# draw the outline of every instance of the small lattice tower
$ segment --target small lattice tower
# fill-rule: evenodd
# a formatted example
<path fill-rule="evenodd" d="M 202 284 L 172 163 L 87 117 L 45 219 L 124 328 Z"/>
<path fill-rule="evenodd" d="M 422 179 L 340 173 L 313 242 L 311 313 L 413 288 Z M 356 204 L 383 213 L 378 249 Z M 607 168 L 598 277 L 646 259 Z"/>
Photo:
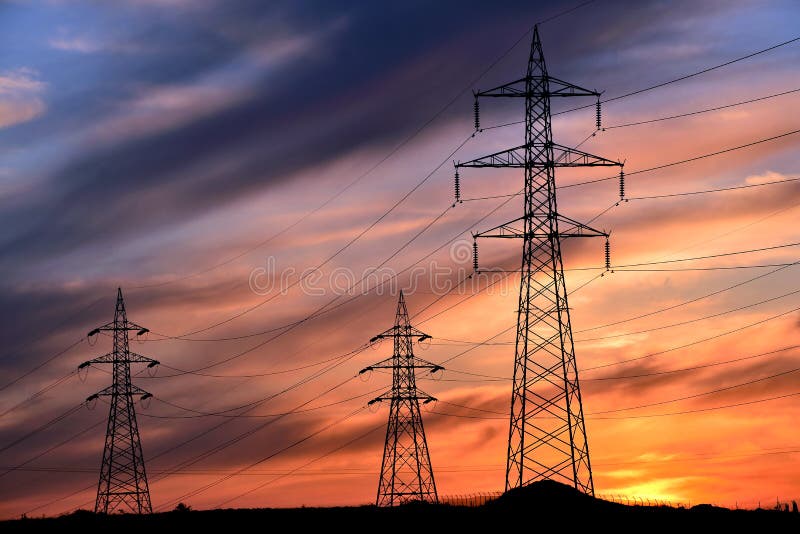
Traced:
<path fill-rule="evenodd" d="M 439 372 L 443 368 L 415 356 L 413 352 L 413 343 L 428 340 L 430 336 L 411 326 L 404 296 L 401 291 L 399 298 L 394 326 L 371 339 L 372 343 L 385 338 L 393 338 L 393 356 L 363 369 L 361 373 L 377 369 L 392 369 L 392 389 L 370 401 L 369 405 L 389 400 L 390 408 L 376 502 L 377 506 L 393 506 L 415 501 L 439 502 L 420 408 L 420 401 L 424 404 L 437 400 L 416 387 L 416 370 L 426 370 L 431 373 Z"/>
<path fill-rule="evenodd" d="M 149 368 L 159 364 L 156 360 L 129 351 L 129 332 L 133 331 L 140 335 L 146 334 L 149 330 L 128 320 L 121 289 L 118 289 L 114 320 L 89 332 L 89 338 L 107 331 L 113 338 L 113 348 L 111 352 L 83 363 L 80 369 L 96 364 L 112 364 L 112 385 L 87 398 L 89 402 L 101 397 L 108 397 L 110 405 L 106 436 L 95 506 L 95 513 L 152 513 L 152 508 L 144 460 L 136 417 L 134 397 L 147 398 L 152 395 L 131 383 L 130 363 L 146 363 Z"/>

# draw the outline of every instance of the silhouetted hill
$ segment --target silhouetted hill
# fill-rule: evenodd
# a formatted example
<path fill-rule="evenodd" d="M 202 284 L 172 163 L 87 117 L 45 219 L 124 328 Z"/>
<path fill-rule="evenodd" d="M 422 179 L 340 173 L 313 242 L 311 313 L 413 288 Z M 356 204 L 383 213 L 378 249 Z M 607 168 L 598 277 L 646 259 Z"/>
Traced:
<path fill-rule="evenodd" d="M 511 490 L 496 500 L 488 503 L 486 508 L 519 508 L 534 509 L 544 511 L 574 511 L 579 510 L 587 512 L 617 512 L 627 508 L 623 505 L 595 498 L 581 492 L 570 486 L 551 480 L 543 480 L 524 487 Z"/>
<path fill-rule="evenodd" d="M 264 509 L 233 509 L 198 511 L 175 511 L 144 516 L 128 515 L 97 515 L 84 511 L 54 518 L 24 519 L 0 522 L 0 532 L 101 532 L 178 533 L 193 529 L 198 532 L 219 531 L 223 534 L 237 534 L 243 528 L 268 532 L 301 531 L 389 532 L 413 531 L 430 532 L 440 530 L 442 534 L 459 531 L 495 533 L 491 531 L 500 527 L 535 529 L 548 528 L 559 522 L 570 533 L 578 526 L 610 528 L 615 532 L 661 530 L 668 528 L 715 529 L 799 532 L 800 528 L 800 514 L 767 510 L 745 511 L 700 505 L 687 509 L 622 505 L 590 497 L 568 486 L 550 481 L 542 481 L 511 491 L 484 506 L 474 508 L 416 503 L 394 508 L 379 508 L 372 506 L 320 508 Z"/>

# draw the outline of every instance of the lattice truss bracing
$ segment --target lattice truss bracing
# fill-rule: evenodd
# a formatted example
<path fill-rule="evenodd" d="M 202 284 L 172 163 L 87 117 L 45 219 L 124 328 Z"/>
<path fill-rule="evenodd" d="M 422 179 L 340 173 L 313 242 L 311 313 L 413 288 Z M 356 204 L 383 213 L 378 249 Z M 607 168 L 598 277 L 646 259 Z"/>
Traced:
<path fill-rule="evenodd" d="M 437 400 L 416 387 L 416 370 L 421 369 L 436 373 L 443 368 L 415 356 L 413 352 L 413 340 L 423 341 L 431 337 L 411 326 L 403 292 L 399 297 L 394 327 L 372 338 L 371 342 L 387 338 L 393 338 L 393 356 L 363 369 L 361 374 L 376 369 L 392 369 L 392 389 L 374 399 L 370 403 L 389 401 L 390 405 L 388 422 L 376 502 L 377 506 L 393 506 L 415 501 L 439 502 L 420 408 L 420 401 L 424 404 Z"/>
<path fill-rule="evenodd" d="M 588 494 L 594 494 L 588 443 L 586 433 L 561 252 L 561 238 L 609 236 L 559 213 L 556 198 L 555 168 L 560 167 L 623 166 L 620 162 L 613 161 L 554 143 L 552 139 L 550 102 L 552 98 L 587 96 L 599 97 L 599 93 L 555 78 L 548 75 L 538 31 L 535 27 L 526 76 L 511 83 L 476 93 L 476 129 L 479 122 L 477 102 L 479 98 L 522 98 L 525 103 L 525 144 L 469 161 L 456 163 L 456 167 L 507 167 L 524 169 L 524 209 L 522 217 L 475 235 L 475 237 L 520 238 L 523 243 L 506 478 L 506 490 L 527 485 L 537 480 L 551 479 L 570 484 Z"/>
<path fill-rule="evenodd" d="M 92 401 L 101 396 L 108 397 L 110 406 L 105 443 L 99 480 L 95 508 L 95 513 L 152 513 L 152 508 L 143 455 L 135 411 L 134 397 L 147 398 L 152 395 L 131 383 L 130 363 L 146 363 L 150 368 L 159 364 L 156 360 L 129 351 L 129 332 L 134 331 L 140 336 L 149 330 L 128 320 L 121 290 L 118 289 L 114 320 L 90 332 L 89 337 L 108 331 L 113 338 L 113 351 L 83 363 L 80 368 L 96 364 L 112 364 L 112 385 L 89 397 L 86 401 Z"/>

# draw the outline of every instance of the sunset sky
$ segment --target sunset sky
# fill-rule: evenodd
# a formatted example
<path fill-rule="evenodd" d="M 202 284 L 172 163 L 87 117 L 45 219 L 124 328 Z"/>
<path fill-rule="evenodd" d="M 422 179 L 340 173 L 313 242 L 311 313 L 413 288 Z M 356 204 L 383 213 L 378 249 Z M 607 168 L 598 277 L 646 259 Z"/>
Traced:
<path fill-rule="evenodd" d="M 152 331 L 130 349 L 163 362 L 155 374 L 134 365 L 135 383 L 155 396 L 137 411 L 154 510 L 171 510 L 180 499 L 193 507 L 274 507 L 372 503 L 377 486 L 388 409 L 365 409 L 367 401 L 391 386 L 389 374 L 356 375 L 360 369 L 391 354 L 390 342 L 368 347 L 369 338 L 393 325 L 398 288 L 404 288 L 413 324 L 434 338 L 416 354 L 447 369 L 438 379 L 421 373 L 418 386 L 440 400 L 422 412 L 439 496 L 503 490 L 519 276 L 512 273 L 485 292 L 486 279 L 473 279 L 442 295 L 472 271 L 471 234 L 522 215 L 520 196 L 453 203 L 453 161 L 469 159 L 524 143 L 520 124 L 473 133 L 472 89 L 486 89 L 524 76 L 533 24 L 576 6 L 580 1 L 442 2 L 147 0 L 0 0 L 0 514 L 0 518 L 69 512 L 94 505 L 108 406 L 101 401 L 30 435 L 111 382 L 107 367 L 76 373 L 78 364 L 110 350 L 109 337 L 89 345 L 86 332 L 113 319 L 116 287 L 122 287 L 130 319 Z M 603 125 L 610 127 L 758 100 L 701 114 L 596 132 L 593 107 L 553 117 L 554 141 L 625 163 L 628 202 L 620 203 L 617 179 L 558 190 L 559 211 L 575 219 L 591 223 L 611 233 L 612 263 L 620 268 L 603 276 L 603 242 L 596 239 L 564 241 L 563 252 L 596 493 L 751 507 L 800 498 L 800 284 L 800 156 L 800 40 L 709 72 L 603 105 Z M 800 5 L 795 1 L 596 1 L 539 26 L 550 75 L 616 97 L 697 72 L 800 37 Z M 521 171 L 465 169 L 460 172 L 463 199 L 509 195 L 523 188 Z M 480 243 L 481 268 L 519 270 L 520 242 L 498 240 Z M 523 102 L 498 99 L 481 103 L 482 127 L 522 120 Z M 616 169 L 587 169 L 557 173 L 559 186 L 615 175 Z M 398 278 L 376 292 L 374 282 L 345 292 L 373 268 Z M 708 158 L 645 172 L 635 172 L 784 135 L 788 135 Z M 584 98 L 553 102 L 553 113 L 595 102 Z M 740 186 L 752 187 L 702 194 L 636 199 Z"/>

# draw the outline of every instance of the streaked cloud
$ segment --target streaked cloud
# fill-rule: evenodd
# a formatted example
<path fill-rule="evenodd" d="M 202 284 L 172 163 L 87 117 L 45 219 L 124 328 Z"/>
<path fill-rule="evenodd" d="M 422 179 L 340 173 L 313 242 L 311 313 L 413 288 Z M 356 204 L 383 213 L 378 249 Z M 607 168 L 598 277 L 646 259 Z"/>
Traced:
<path fill-rule="evenodd" d="M 0 128 L 4 128 L 30 121 L 44 114 L 46 105 L 40 94 L 45 90 L 45 83 L 39 79 L 37 71 L 27 68 L 19 68 L 13 70 L 0 73 Z"/>
<path fill-rule="evenodd" d="M 471 81 L 540 16 L 573 5 L 520 1 L 490 12 L 478 1 L 453 6 L 370 3 L 190 2 L 155 0 L 145 3 L 71 2 L 13 4 L 0 24 L 10 41 L 8 70 L 0 76 L 0 119 L 16 125 L 0 131 L 4 202 L 0 212 L 0 337 L 6 340 L 0 360 L 0 387 L 111 319 L 117 285 L 123 286 L 129 317 L 154 331 L 133 349 L 180 370 L 211 366 L 204 374 L 138 373 L 134 381 L 157 397 L 138 417 L 146 456 L 152 458 L 222 422 L 218 416 L 196 417 L 163 401 L 208 413 L 239 406 L 290 388 L 250 414 L 260 416 L 288 411 L 318 394 L 319 410 L 288 416 L 206 459 L 185 474 L 155 480 L 157 474 L 269 419 L 238 418 L 148 464 L 156 506 L 250 463 L 364 404 L 367 392 L 389 386 L 389 375 L 374 373 L 367 381 L 350 380 L 361 367 L 389 355 L 387 343 L 367 350 L 297 389 L 289 387 L 387 328 L 394 318 L 395 294 L 311 295 L 295 286 L 286 295 L 256 294 L 248 287 L 249 274 L 272 257 L 279 268 L 365 271 L 382 261 L 397 273 L 416 265 L 428 274 L 438 267 L 458 268 L 446 242 L 519 216 L 520 198 L 491 213 L 501 198 L 452 205 L 452 159 L 465 159 L 521 142 L 522 130 L 502 127 L 472 135 Z M 798 365 L 796 350 L 718 364 L 800 342 L 796 312 L 746 329 L 751 324 L 800 305 L 795 295 L 736 311 L 740 307 L 796 289 L 796 268 L 639 272 L 580 270 L 603 265 L 601 240 L 570 240 L 563 245 L 571 312 L 597 491 L 723 503 L 791 494 L 800 468 L 767 452 L 795 444 L 793 398 L 758 403 L 772 392 L 791 393 L 800 385 L 793 374 L 705 396 L 700 393 L 783 372 Z M 763 5 L 683 2 L 594 3 L 541 28 L 550 72 L 613 97 L 794 37 L 797 8 L 792 2 Z M 475 345 L 514 324 L 519 278 L 511 272 L 507 292 L 437 294 L 427 281 L 407 297 L 410 311 L 434 339 L 422 356 L 447 367 L 440 380 L 420 376 L 420 387 L 442 400 L 423 414 L 441 494 L 497 490 L 503 486 L 514 331 Z M 714 254 L 796 241 L 798 184 L 790 183 L 722 193 L 619 203 L 615 180 L 559 190 L 559 210 L 586 221 L 612 205 L 593 225 L 611 231 L 615 265 Z M 372 427 L 379 429 L 305 471 L 275 481 L 231 505 L 357 504 L 373 500 L 386 414 L 366 412 L 189 501 L 195 509 L 213 506 L 322 455 Z M 581 148 L 626 161 L 626 170 L 643 169 L 735 146 L 794 129 L 797 93 L 740 108 L 596 133 Z M 604 122 L 620 125 L 794 89 L 797 48 L 789 46 L 715 72 L 604 105 Z M 91 424 L 100 426 L 38 460 L 35 466 L 77 468 L 78 472 L 10 472 L 0 494 L 0 516 L 11 517 L 95 483 L 106 410 L 101 403 L 3 453 L 4 466 L 20 463 Z M 795 177 L 797 136 L 628 178 L 628 196 L 679 193 Z M 93 348 L 84 341 L 2 393 L 0 411 L 25 403 L 0 421 L 0 442 L 10 442 L 107 385 L 110 376 L 94 369 L 28 401 L 31 394 L 62 378 L 91 356 L 110 349 L 105 337 Z M 523 182 L 519 172 L 461 173 L 464 196 L 477 197 L 516 192 Z M 788 248 L 663 266 L 715 267 L 795 261 L 798 249 Z M 579 143 L 594 130 L 593 109 L 556 116 L 553 137 L 562 144 Z M 522 43 L 477 83 L 481 89 L 521 76 L 528 57 Z M 481 264 L 511 270 L 519 268 L 519 242 L 481 243 Z M 485 126 L 518 119 L 522 108 L 491 101 L 481 109 Z M 91 490 L 37 510 L 51 515 L 94 500 Z M 605 170 L 558 173 L 559 186 L 609 174 Z M 430 174 L 424 184 L 351 246 L 346 245 Z M 416 137 L 411 136 L 461 91 L 467 90 Z"/>

